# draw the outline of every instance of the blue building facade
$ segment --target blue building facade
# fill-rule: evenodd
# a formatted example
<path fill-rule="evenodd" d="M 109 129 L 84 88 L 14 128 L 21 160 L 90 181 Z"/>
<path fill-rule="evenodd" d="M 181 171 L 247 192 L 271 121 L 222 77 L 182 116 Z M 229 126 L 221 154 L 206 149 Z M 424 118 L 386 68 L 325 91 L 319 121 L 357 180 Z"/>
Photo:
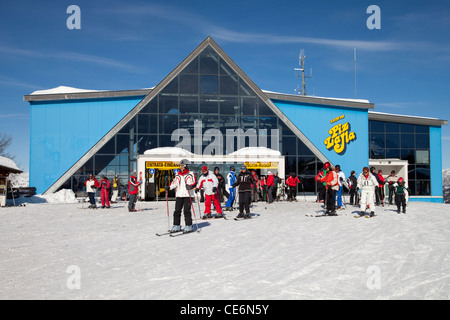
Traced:
<path fill-rule="evenodd" d="M 124 181 L 128 181 L 129 173 L 136 170 L 136 157 L 150 148 L 175 146 L 179 142 L 171 136 L 175 130 L 184 129 L 193 133 L 195 121 L 200 120 L 204 130 L 217 129 L 224 134 L 229 129 L 255 130 L 255 132 L 270 132 L 275 129 L 279 132 L 278 141 L 269 141 L 267 147 L 277 148 L 286 159 L 286 173 L 293 172 L 301 177 L 306 192 L 313 193 L 317 191 L 314 177 L 326 160 L 335 165 L 339 164 L 346 175 L 352 170 L 358 172 L 373 159 L 396 159 L 407 160 L 409 168 L 408 177 L 411 188 L 419 200 L 442 202 L 442 179 L 441 126 L 448 123 L 444 120 L 373 113 L 374 105 L 368 101 L 296 96 L 261 90 L 209 36 L 194 51 L 154 88 L 148 89 L 121 91 L 97 91 L 62 93 L 45 92 L 25 96 L 25 100 L 29 101 L 31 110 L 30 151 L 30 186 L 36 187 L 38 193 L 51 193 L 63 188 L 70 188 L 82 195 L 84 182 L 89 172 L 111 178 L 117 174 Z M 223 154 L 233 153 L 224 146 Z"/>

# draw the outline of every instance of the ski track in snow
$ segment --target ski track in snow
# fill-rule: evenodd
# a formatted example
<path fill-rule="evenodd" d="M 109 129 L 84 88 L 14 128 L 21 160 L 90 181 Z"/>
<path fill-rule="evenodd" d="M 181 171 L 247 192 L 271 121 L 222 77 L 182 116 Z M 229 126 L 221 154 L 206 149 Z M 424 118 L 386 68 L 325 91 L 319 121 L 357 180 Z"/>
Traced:
<path fill-rule="evenodd" d="M 155 233 L 165 232 L 167 228 L 166 202 L 142 203 L 143 211 L 129 214 L 125 203 L 114 204 L 112 209 L 80 210 L 83 204 L 29 204 L 25 207 L 0 208 L 0 299 L 244 299 L 450 299 L 450 218 L 447 204 L 410 203 L 406 215 L 395 213 L 395 206 L 376 207 L 377 218 L 352 218 L 359 208 L 348 205 L 339 217 L 306 217 L 305 213 L 317 212 L 323 209 L 309 197 L 306 203 L 303 198 L 298 203 L 281 202 L 271 204 L 255 203 L 250 210 L 258 217 L 249 221 L 219 220 L 197 221 L 203 232 L 172 238 L 168 236 L 156 237 Z M 72 274 L 67 272 L 68 266 L 79 266 L 81 289 L 69 289 L 66 282 Z M 379 270 L 379 289 L 368 286 L 372 266 Z M 170 218 L 174 207 L 174 202 L 170 202 Z M 198 206 L 194 204 L 195 214 L 199 218 Z M 234 211 L 227 215 L 233 217 L 238 213 Z"/>

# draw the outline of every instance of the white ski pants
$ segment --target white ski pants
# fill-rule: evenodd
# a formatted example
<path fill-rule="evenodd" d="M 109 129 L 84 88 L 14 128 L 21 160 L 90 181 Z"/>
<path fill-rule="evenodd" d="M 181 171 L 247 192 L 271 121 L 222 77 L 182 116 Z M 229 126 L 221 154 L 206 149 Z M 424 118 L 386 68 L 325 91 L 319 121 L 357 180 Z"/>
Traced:
<path fill-rule="evenodd" d="M 360 211 L 361 211 L 365 212 L 366 210 L 367 205 L 369 205 L 370 211 L 373 212 L 375 211 L 374 196 L 375 198 L 374 190 L 362 190 L 361 192 L 360 207 Z"/>

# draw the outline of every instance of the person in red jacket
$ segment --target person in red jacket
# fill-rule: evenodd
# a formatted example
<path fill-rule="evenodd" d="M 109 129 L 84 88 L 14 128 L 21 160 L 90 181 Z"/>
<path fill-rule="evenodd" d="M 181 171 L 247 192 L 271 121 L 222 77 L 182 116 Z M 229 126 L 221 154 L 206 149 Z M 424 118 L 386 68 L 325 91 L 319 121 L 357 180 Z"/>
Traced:
<path fill-rule="evenodd" d="M 138 181 L 136 172 L 132 172 L 130 176 L 129 185 L 129 195 L 130 195 L 129 199 L 128 208 L 129 212 L 136 212 L 135 205 L 137 199 L 139 188 L 138 188 L 142 181 Z"/>
<path fill-rule="evenodd" d="M 377 175 L 378 177 L 377 181 L 379 182 L 379 189 L 380 195 L 379 193 L 381 205 L 384 206 L 384 201 L 385 195 L 384 191 L 385 179 L 382 174 L 382 170 L 379 170 Z"/>
<path fill-rule="evenodd" d="M 324 163 L 324 167 L 327 171 L 326 175 L 318 181 L 326 184 L 326 196 L 325 200 L 326 204 L 326 215 L 336 215 L 335 195 L 337 190 L 339 190 L 338 176 L 334 169 L 329 162 Z"/>
<path fill-rule="evenodd" d="M 101 190 L 101 198 L 102 208 L 105 208 L 105 204 L 107 209 L 110 208 L 109 194 L 111 188 L 109 180 L 105 177 L 107 176 L 102 176 L 100 181 L 99 186 Z"/>
<path fill-rule="evenodd" d="M 286 179 L 286 183 L 288 187 L 288 198 L 291 203 L 294 199 L 297 203 L 298 200 L 296 198 L 296 191 L 297 183 L 299 183 L 300 185 L 301 181 L 298 178 L 295 173 L 291 172 L 287 180 Z"/>
<path fill-rule="evenodd" d="M 274 176 L 272 172 L 268 171 L 268 176 L 266 182 L 266 183 L 268 190 L 268 203 L 270 203 L 274 202 L 273 194 L 274 192 L 274 188 L 276 188 L 276 186 L 274 184 Z"/>

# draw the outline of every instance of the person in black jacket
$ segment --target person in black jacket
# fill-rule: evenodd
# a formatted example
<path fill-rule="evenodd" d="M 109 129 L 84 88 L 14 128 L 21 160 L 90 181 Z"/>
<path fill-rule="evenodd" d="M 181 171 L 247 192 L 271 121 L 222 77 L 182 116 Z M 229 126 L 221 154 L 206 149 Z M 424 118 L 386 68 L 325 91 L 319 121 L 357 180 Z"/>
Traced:
<path fill-rule="evenodd" d="M 249 219 L 251 218 L 250 211 L 250 204 L 251 200 L 252 186 L 255 185 L 255 181 L 253 177 L 247 169 L 246 165 L 241 165 L 240 172 L 236 179 L 236 182 L 231 187 L 235 187 L 239 186 L 239 215 L 235 218 L 241 219 L 239 218 Z M 245 214 L 243 213 L 245 208 Z"/>

